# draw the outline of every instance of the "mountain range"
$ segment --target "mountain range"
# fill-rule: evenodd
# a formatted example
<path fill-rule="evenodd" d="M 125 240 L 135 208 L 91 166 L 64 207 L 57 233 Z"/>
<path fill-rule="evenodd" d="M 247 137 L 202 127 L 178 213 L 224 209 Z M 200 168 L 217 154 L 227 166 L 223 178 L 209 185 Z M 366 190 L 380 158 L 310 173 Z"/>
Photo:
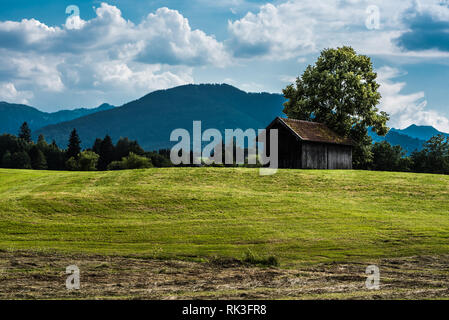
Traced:
<path fill-rule="evenodd" d="M 410 137 L 426 141 L 430 139 L 432 137 L 439 134 L 442 134 L 448 137 L 449 137 L 449 133 L 444 133 L 439 131 L 433 127 L 431 126 L 420 126 L 413 124 L 408 127 L 404 129 L 400 130 L 401 129 L 391 129 L 391 131 L 396 132 L 400 134 L 410 136 Z"/>
<path fill-rule="evenodd" d="M 407 155 L 410 155 L 413 151 L 417 150 L 421 150 L 426 140 L 423 140 L 416 138 L 410 136 L 405 134 L 402 134 L 396 131 L 397 129 L 392 128 L 387 134 L 386 136 L 379 136 L 369 130 L 369 134 L 374 142 L 386 141 L 392 145 L 400 145 Z"/>
<path fill-rule="evenodd" d="M 149 150 L 171 147 L 174 143 L 170 141 L 170 134 L 174 129 L 181 128 L 192 131 L 192 125 L 194 120 L 201 120 L 203 129 L 215 128 L 223 132 L 227 128 L 240 128 L 244 130 L 251 128 L 264 128 L 277 116 L 282 116 L 282 104 L 285 99 L 281 94 L 259 93 L 247 93 L 229 85 L 223 84 L 205 84 L 203 85 L 186 85 L 164 90 L 154 91 L 137 100 L 127 103 L 120 107 L 105 111 L 95 113 L 65 122 L 47 126 L 35 131 L 35 135 L 43 134 L 48 139 L 54 139 L 61 146 L 65 146 L 70 132 L 73 128 L 77 129 L 84 147 L 91 147 L 96 137 L 103 137 L 108 133 L 114 141 L 123 136 L 137 141 L 144 149 Z"/>
<path fill-rule="evenodd" d="M 43 112 L 33 107 L 21 104 L 12 104 L 5 102 L 0 102 L 0 134 L 6 133 L 17 134 L 18 131 L 23 122 L 27 122 L 31 130 L 39 129 L 48 125 L 69 121 L 87 115 L 98 112 L 112 109 L 114 106 L 105 103 L 95 108 L 82 108 L 71 110 L 63 110 L 52 113 Z"/>
<path fill-rule="evenodd" d="M 435 135 L 441 134 L 447 137 L 449 137 L 448 133 L 441 132 L 431 126 L 420 126 L 413 124 L 408 127 L 404 129 L 399 129 L 391 128 L 387 135 L 384 137 L 378 135 L 370 131 L 369 133 L 372 138 L 374 142 L 386 141 L 393 145 L 400 145 L 405 151 L 409 156 L 414 150 L 421 150 L 425 142 Z"/>
<path fill-rule="evenodd" d="M 264 128 L 277 116 L 285 116 L 282 111 L 285 99 L 281 94 L 261 93 L 248 93 L 226 84 L 180 85 L 172 89 L 154 91 L 138 99 L 117 107 L 105 104 L 93 109 L 85 109 L 66 110 L 53 113 L 46 113 L 29 106 L 0 102 L 0 133 L 8 133 L 17 134 L 20 125 L 26 120 L 30 126 L 35 140 L 40 133 L 44 135 L 47 141 L 55 140 L 59 146 L 65 148 L 70 132 L 76 127 L 84 148 L 91 147 L 95 139 L 109 134 L 114 141 L 124 136 L 137 141 L 145 150 L 152 150 L 171 147 L 175 142 L 170 142 L 170 133 L 178 127 L 192 131 L 192 121 L 201 120 L 203 130 L 214 127 L 222 132 L 227 128 L 235 129 Z M 400 145 L 409 153 L 422 148 L 423 143 L 431 137 L 441 132 L 430 126 L 412 125 L 405 129 L 391 129 L 385 138 L 370 132 L 374 142 L 385 140 L 394 145 Z"/>

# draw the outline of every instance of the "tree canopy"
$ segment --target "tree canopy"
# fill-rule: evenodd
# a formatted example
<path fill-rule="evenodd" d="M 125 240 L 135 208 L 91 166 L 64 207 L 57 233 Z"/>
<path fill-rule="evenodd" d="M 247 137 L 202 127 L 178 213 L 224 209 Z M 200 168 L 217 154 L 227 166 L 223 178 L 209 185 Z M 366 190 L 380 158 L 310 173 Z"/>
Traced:
<path fill-rule="evenodd" d="M 377 75 L 374 71 L 370 58 L 364 55 L 359 55 L 350 46 L 340 48 L 323 50 L 314 65 L 309 65 L 301 76 L 296 79 L 296 85 L 292 84 L 283 89 L 284 96 L 289 100 L 284 103 L 284 113 L 290 118 L 324 123 L 340 135 L 351 138 L 354 142 L 353 162 L 356 168 L 365 168 L 373 158 L 370 149 L 372 141 L 368 134 L 368 127 L 383 137 L 388 131 L 386 124 L 389 118 L 385 112 L 379 112 L 377 106 L 382 96 L 378 91 L 379 85 L 376 81 Z"/>

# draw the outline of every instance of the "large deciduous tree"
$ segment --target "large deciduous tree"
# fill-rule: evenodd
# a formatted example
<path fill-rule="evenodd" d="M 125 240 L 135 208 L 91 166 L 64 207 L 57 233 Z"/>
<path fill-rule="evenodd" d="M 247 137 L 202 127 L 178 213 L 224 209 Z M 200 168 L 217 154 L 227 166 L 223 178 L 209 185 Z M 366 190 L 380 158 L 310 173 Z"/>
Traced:
<path fill-rule="evenodd" d="M 386 124 L 389 118 L 385 112 L 379 112 L 377 106 L 382 96 L 378 91 L 379 85 L 376 81 L 377 75 L 374 71 L 370 58 L 364 55 L 359 55 L 350 46 L 340 48 L 323 50 L 313 66 L 309 65 L 301 76 L 296 79 L 296 86 L 292 84 L 283 89 L 284 96 L 288 99 L 284 104 L 284 113 L 290 118 L 324 123 L 340 135 L 351 138 L 354 142 L 353 158 L 354 168 L 366 168 L 372 160 L 371 145 L 372 141 L 368 134 L 369 127 L 379 135 L 384 136 L 388 131 Z"/>

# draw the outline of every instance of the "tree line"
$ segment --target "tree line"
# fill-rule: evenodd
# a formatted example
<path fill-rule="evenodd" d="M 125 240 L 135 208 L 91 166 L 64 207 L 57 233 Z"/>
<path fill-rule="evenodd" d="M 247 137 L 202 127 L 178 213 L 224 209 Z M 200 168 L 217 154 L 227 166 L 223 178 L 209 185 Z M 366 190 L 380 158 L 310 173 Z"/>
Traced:
<path fill-rule="evenodd" d="M 97 138 L 91 148 L 82 150 L 79 136 L 75 128 L 70 134 L 67 149 L 61 149 L 54 140 L 49 145 L 46 141 L 43 135 L 40 135 L 36 143 L 32 142 L 31 131 L 26 121 L 20 128 L 18 136 L 7 134 L 0 135 L 0 167 L 5 168 L 30 169 L 43 170 L 74 170 L 78 171 L 111 170 L 132 169 L 156 167 L 166 167 L 172 165 L 169 158 L 170 150 L 161 150 L 149 152 L 144 151 L 136 141 L 125 138 L 120 138 L 114 146 L 110 136 L 106 135 L 103 139 Z"/>
<path fill-rule="evenodd" d="M 416 150 L 408 157 L 405 151 L 399 145 L 395 146 L 391 146 L 388 142 L 384 141 L 373 144 L 371 148 L 371 155 L 368 168 L 373 170 L 388 171 L 400 171 L 407 172 L 428 173 L 449 174 L 449 138 L 442 135 L 436 135 L 425 142 L 423 147 L 420 151 Z"/>
<path fill-rule="evenodd" d="M 31 138 L 31 131 L 25 121 L 20 128 L 18 136 L 8 134 L 0 135 L 0 167 L 7 168 L 47 170 L 72 170 L 77 171 L 116 170 L 174 166 L 170 160 L 170 149 L 147 152 L 141 148 L 137 141 L 121 138 L 114 145 L 110 136 L 106 135 L 103 139 L 97 138 L 91 148 L 82 150 L 81 141 L 75 128 L 69 136 L 67 150 L 60 149 L 54 140 L 49 145 L 41 134 L 35 144 Z M 420 151 L 416 150 L 409 157 L 399 145 L 393 146 L 385 141 L 373 143 L 367 152 L 370 156 L 365 169 L 380 171 L 392 171 L 449 174 L 449 138 L 442 135 L 437 135 L 428 140 Z M 233 157 L 235 160 L 238 147 L 233 144 Z M 243 151 L 246 159 L 248 153 L 246 147 Z M 224 166 L 237 166 L 236 163 Z M 229 147 L 223 144 L 223 150 Z"/>

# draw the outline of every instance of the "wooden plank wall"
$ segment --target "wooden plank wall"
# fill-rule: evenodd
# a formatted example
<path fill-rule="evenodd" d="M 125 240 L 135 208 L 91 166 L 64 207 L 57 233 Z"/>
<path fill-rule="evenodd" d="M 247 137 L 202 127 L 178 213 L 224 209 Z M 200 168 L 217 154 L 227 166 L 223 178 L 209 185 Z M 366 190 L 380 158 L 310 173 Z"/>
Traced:
<path fill-rule="evenodd" d="M 327 169 L 352 169 L 352 154 L 351 147 L 347 146 L 339 145 L 327 145 Z"/>
<path fill-rule="evenodd" d="M 302 144 L 302 168 L 307 169 L 352 169 L 352 151 L 350 146 L 338 145 L 305 142 L 304 142 Z"/>
<path fill-rule="evenodd" d="M 278 156 L 279 162 L 278 164 L 279 168 L 301 168 L 301 144 L 299 140 L 287 129 L 281 125 L 277 125 L 273 128 L 278 129 Z"/>

